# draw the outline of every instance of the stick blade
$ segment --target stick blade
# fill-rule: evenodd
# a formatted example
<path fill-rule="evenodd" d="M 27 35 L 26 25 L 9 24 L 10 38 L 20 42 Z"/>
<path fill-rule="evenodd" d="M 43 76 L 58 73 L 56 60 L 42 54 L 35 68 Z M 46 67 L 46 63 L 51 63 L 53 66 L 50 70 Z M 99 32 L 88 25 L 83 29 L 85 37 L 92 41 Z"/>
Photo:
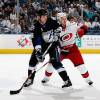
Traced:
<path fill-rule="evenodd" d="M 10 94 L 10 95 L 14 95 L 19 93 L 21 91 L 19 90 L 12 91 L 11 89 Z"/>

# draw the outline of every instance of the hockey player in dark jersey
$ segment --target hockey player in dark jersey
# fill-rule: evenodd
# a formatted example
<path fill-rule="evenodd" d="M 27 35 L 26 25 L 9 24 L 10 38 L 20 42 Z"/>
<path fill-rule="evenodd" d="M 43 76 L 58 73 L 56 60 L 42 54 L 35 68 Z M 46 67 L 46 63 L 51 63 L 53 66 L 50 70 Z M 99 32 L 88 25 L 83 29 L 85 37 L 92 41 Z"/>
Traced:
<path fill-rule="evenodd" d="M 43 58 L 43 54 L 51 43 L 52 43 L 52 45 L 48 51 L 47 53 L 49 54 L 50 58 L 50 62 L 53 66 L 56 71 L 57 69 L 57 71 L 59 75 L 62 79 L 64 81 L 64 85 L 61 87 L 65 86 L 68 87 L 72 85 L 71 80 L 70 82 L 69 75 L 68 77 L 66 70 L 65 72 L 65 68 L 62 65 L 59 58 L 59 55 L 57 47 L 57 41 L 55 41 L 54 36 L 55 33 L 54 32 L 59 26 L 59 24 L 54 20 L 50 18 L 48 18 L 48 14 L 46 10 L 42 9 L 37 12 L 37 17 L 38 21 L 36 22 L 34 26 L 35 26 L 34 31 L 34 38 L 33 42 L 34 46 L 34 50 L 32 54 L 30 59 L 28 71 L 28 75 L 31 75 L 29 74 L 33 73 L 31 77 L 28 80 L 24 86 L 27 87 L 33 84 L 34 79 L 36 71 L 36 66 L 39 61 L 43 61 L 44 57 Z"/>

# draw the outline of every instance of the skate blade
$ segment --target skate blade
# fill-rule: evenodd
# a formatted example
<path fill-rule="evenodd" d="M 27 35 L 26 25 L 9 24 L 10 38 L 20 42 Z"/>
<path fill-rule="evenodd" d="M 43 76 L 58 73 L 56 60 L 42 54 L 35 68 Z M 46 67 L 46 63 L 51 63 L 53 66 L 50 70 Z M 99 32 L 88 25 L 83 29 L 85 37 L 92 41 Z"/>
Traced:
<path fill-rule="evenodd" d="M 73 87 L 71 85 L 70 87 L 65 87 L 61 89 L 63 90 L 73 90 Z"/>

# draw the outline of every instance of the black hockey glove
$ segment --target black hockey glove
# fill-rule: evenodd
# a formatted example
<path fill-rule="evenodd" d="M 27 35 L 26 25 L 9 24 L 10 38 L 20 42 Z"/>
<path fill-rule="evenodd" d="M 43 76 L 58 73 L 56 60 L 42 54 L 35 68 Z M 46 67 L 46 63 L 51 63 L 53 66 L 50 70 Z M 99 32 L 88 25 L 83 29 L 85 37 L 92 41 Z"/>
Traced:
<path fill-rule="evenodd" d="M 39 62 L 43 62 L 45 58 L 44 59 L 43 55 L 41 51 L 37 51 L 36 53 L 36 57 Z"/>

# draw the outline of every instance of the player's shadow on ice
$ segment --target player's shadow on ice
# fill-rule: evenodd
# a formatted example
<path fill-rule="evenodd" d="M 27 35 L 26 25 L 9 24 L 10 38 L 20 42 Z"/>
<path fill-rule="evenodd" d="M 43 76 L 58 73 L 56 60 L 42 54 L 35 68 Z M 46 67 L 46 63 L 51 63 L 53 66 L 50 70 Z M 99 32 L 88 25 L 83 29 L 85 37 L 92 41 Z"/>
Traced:
<path fill-rule="evenodd" d="M 73 90 L 72 89 L 70 90 L 68 89 L 67 91 L 67 88 L 65 92 L 65 89 L 63 93 L 51 93 L 53 92 L 49 93 L 47 93 L 45 94 L 50 96 L 55 100 L 83 100 L 84 97 L 82 96 L 76 96 L 71 94 L 77 93 L 83 90 L 78 89 L 80 90 L 77 89 Z"/>
<path fill-rule="evenodd" d="M 49 93 L 51 92 L 47 93 L 46 94 L 46 95 L 50 95 L 54 100 L 67 100 L 65 99 L 70 100 L 99 100 L 100 98 L 100 91 L 98 91 L 95 87 L 91 86 L 88 86 L 82 89 L 67 89 L 67 88 L 64 90 L 63 91 L 65 92 L 61 93 L 51 93 L 53 92 Z"/>
<path fill-rule="evenodd" d="M 90 87 L 88 86 L 84 88 L 80 89 L 63 89 L 56 87 L 52 85 L 48 85 L 48 86 L 43 88 L 44 90 L 38 88 L 34 88 L 34 87 L 29 89 L 28 91 L 32 90 L 33 91 L 39 94 L 34 94 L 33 92 L 29 93 L 31 92 L 25 93 L 23 90 L 23 92 L 25 96 L 25 98 L 21 100 L 26 100 L 31 97 L 29 96 L 32 96 L 33 100 L 35 96 L 36 98 L 36 96 L 42 98 L 46 98 L 43 100 L 47 99 L 48 100 L 99 100 L 100 98 L 100 91 L 99 91 L 94 87 Z M 37 100 L 39 100 L 38 98 Z M 53 99 L 50 99 L 51 98 Z"/>
<path fill-rule="evenodd" d="M 46 97 L 44 96 L 49 97 L 44 99 L 51 100 L 51 99 L 48 98 L 54 98 L 52 100 L 82 100 L 85 98 L 82 96 L 75 96 L 71 94 L 77 93 L 83 91 L 82 89 L 62 89 L 58 87 L 51 85 L 46 85 L 48 86 L 43 88 L 45 89 L 43 91 L 39 89 L 35 88 L 31 89 L 33 88 L 25 89 L 29 91 L 31 90 L 35 91 L 35 92 L 40 94 L 41 95 L 36 95 L 35 93 L 35 95 L 32 93 L 29 92 L 28 94 L 26 93 L 24 94 L 26 97 L 27 98 L 22 100 L 27 100 L 31 94 L 32 95 L 34 95 L 33 97 L 34 98 L 34 96 L 43 96 Z M 53 91 L 56 90 L 58 91 Z M 51 90 L 50 88 L 51 86 Z"/>

